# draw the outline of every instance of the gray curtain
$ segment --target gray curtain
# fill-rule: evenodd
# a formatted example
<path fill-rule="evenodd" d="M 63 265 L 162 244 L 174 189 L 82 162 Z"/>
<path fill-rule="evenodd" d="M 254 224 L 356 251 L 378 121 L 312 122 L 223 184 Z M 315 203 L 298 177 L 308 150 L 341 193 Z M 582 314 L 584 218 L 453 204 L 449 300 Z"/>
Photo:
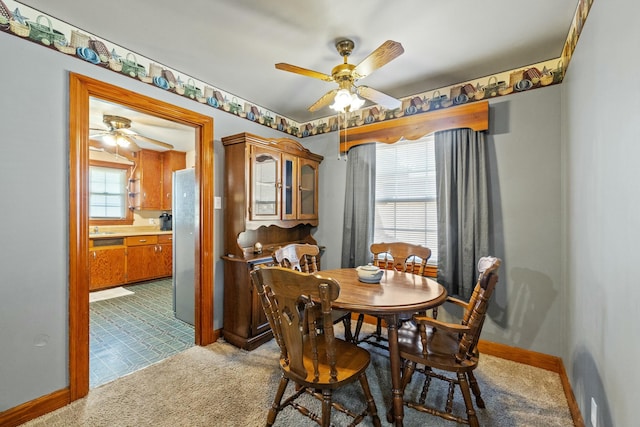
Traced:
<path fill-rule="evenodd" d="M 375 207 L 376 145 L 375 143 L 356 146 L 350 150 L 348 156 L 346 184 L 342 252 L 341 264 L 343 268 L 365 265 L 371 261 L 369 248 L 373 238 Z"/>
<path fill-rule="evenodd" d="M 468 300 L 477 279 L 477 262 L 480 257 L 489 256 L 488 170 L 486 163 L 485 134 L 467 129 L 458 129 L 435 133 L 436 180 L 438 207 L 438 281 L 446 288 L 450 295 L 456 295 Z"/>

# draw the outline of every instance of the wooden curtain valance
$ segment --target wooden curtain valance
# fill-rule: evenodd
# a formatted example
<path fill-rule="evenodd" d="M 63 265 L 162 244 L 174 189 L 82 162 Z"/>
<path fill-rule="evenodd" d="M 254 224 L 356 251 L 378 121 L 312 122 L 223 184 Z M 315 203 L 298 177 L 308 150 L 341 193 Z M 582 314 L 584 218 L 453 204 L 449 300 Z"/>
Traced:
<path fill-rule="evenodd" d="M 358 127 L 340 130 L 340 151 L 345 152 L 355 146 L 371 142 L 394 143 L 403 138 L 413 140 L 434 132 L 460 128 L 468 128 L 478 131 L 488 130 L 488 113 L 489 109 L 488 102 L 484 101 L 408 116 L 404 116 L 396 119 L 388 120 Z"/>

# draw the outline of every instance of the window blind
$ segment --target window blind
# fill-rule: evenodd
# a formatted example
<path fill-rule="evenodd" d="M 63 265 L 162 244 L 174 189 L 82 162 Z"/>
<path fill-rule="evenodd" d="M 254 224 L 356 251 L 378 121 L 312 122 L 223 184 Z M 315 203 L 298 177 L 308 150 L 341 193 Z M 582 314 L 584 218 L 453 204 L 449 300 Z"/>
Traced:
<path fill-rule="evenodd" d="M 126 217 L 126 199 L 127 195 L 126 182 L 126 170 L 104 167 L 90 166 L 89 195 L 89 214 L 90 218 L 122 219 Z"/>
<path fill-rule="evenodd" d="M 393 144 L 378 144 L 376 148 L 376 189 L 374 242 L 387 242 L 400 241 L 425 246 L 433 252 L 428 264 L 437 264 L 437 212 L 434 138 L 432 134 L 414 141 L 403 141 Z"/>

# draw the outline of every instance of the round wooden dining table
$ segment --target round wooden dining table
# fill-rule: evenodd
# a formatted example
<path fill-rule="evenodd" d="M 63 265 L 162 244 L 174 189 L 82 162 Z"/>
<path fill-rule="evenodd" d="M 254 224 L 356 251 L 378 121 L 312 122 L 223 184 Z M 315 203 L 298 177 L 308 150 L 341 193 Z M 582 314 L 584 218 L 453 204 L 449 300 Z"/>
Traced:
<path fill-rule="evenodd" d="M 426 277 L 394 270 L 385 270 L 379 283 L 372 284 L 360 281 L 355 268 L 343 268 L 345 269 L 322 270 L 316 274 L 335 279 L 340 285 L 340 295 L 332 304 L 332 308 L 383 317 L 387 325 L 392 389 L 392 407 L 390 412 L 395 426 L 403 426 L 403 396 L 401 388 L 401 363 L 398 344 L 398 329 L 400 325 L 400 319 L 411 313 L 421 311 L 438 306 L 446 300 L 447 294 L 445 288 L 434 280 Z"/>

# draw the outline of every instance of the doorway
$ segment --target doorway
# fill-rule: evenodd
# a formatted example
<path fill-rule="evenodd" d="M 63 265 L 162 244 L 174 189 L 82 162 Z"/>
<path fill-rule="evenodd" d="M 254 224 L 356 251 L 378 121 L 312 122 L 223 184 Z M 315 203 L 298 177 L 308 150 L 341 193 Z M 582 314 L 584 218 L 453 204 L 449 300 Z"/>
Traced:
<path fill-rule="evenodd" d="M 89 261 L 96 265 L 95 257 L 101 260 L 113 258 L 106 268 L 90 269 L 90 390 L 184 351 L 194 345 L 194 256 L 193 221 L 195 217 L 195 131 L 192 127 L 139 112 L 120 105 L 90 97 L 89 121 L 90 125 L 90 170 L 95 174 L 89 185 L 100 191 L 106 191 L 105 182 L 113 178 L 118 184 L 108 195 L 90 196 L 89 213 L 90 237 L 93 245 L 103 243 L 99 249 L 91 247 Z M 152 267 L 146 264 L 149 254 L 144 247 L 124 248 L 125 238 L 112 240 L 113 233 L 133 230 L 145 233 L 157 231 L 164 234 L 154 236 L 158 241 L 154 247 Z M 144 176 L 151 190 L 162 190 L 162 198 L 145 200 L 144 206 L 134 208 L 144 200 L 130 195 L 137 189 L 133 177 Z M 180 197 L 181 203 L 173 205 L 175 185 L 190 196 L 188 201 Z M 144 163 L 155 159 L 163 160 L 150 166 L 162 168 L 162 176 L 154 169 L 140 170 Z M 174 183 L 173 170 L 181 177 L 191 177 L 187 188 L 183 178 Z M 178 226 L 176 232 L 172 226 L 173 220 Z M 142 263 L 144 267 L 136 267 L 132 263 Z M 148 240 L 147 234 L 139 238 Z"/>
<path fill-rule="evenodd" d="M 114 103 L 146 114 L 194 127 L 196 136 L 195 153 L 195 170 L 196 192 L 199 202 L 198 220 L 195 232 L 195 345 L 206 345 L 214 342 L 217 337 L 213 329 L 213 153 L 213 118 L 77 74 L 70 73 L 69 149 L 70 153 L 69 210 L 69 381 L 71 401 L 77 400 L 89 392 L 89 255 L 88 192 L 89 149 L 89 102 L 91 97 Z"/>

